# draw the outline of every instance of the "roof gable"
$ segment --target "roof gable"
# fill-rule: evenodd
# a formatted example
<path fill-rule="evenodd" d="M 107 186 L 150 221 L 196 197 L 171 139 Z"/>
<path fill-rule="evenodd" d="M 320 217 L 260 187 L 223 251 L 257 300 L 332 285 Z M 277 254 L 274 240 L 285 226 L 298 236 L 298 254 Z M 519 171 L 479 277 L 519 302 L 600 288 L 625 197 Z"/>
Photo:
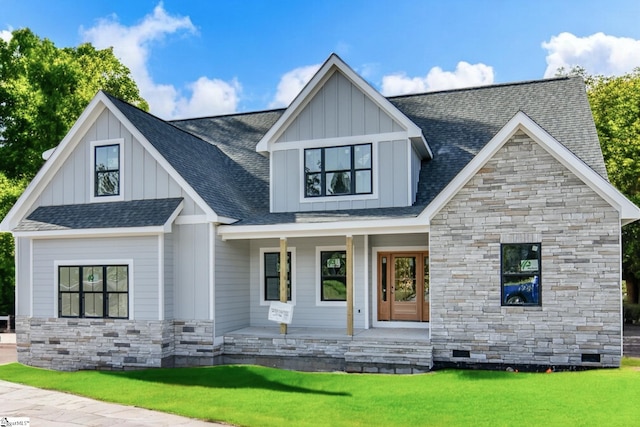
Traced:
<path fill-rule="evenodd" d="M 500 130 L 433 200 L 419 216 L 430 221 L 457 193 L 517 131 L 522 130 L 541 146 L 558 161 L 566 167 L 600 196 L 620 212 L 622 225 L 632 222 L 640 218 L 640 209 L 631 202 L 611 184 L 566 147 L 558 141 L 526 114 L 520 111 L 505 124 Z"/>
<path fill-rule="evenodd" d="M 352 127 L 352 123 L 343 122 L 341 126 L 336 107 L 342 105 L 352 109 L 352 102 L 362 102 L 362 111 L 370 110 L 377 121 L 388 121 L 388 125 L 384 129 L 405 131 L 420 154 L 424 157 L 433 157 L 420 128 L 340 59 L 337 55 L 332 54 L 294 100 L 275 124 L 263 137 L 256 146 L 256 151 L 264 154 L 272 151 L 274 144 L 281 141 L 307 139 L 326 138 L 367 134 L 380 132 L 380 128 Z M 290 130 L 314 109 L 320 110 L 320 115 L 325 118 L 324 123 L 329 123 L 329 129 L 311 126 L 311 130 L 303 135 Z M 349 90 L 354 97 L 348 97 L 345 92 L 340 93 L 339 86 Z M 347 113 L 345 116 L 350 122 L 353 118 Z"/>
<path fill-rule="evenodd" d="M 210 220 L 218 220 L 218 215 L 200 195 L 166 159 L 147 139 L 138 125 L 131 122 L 128 117 L 123 114 L 121 107 L 127 104 L 132 110 L 136 108 L 105 93 L 100 91 L 92 100 L 67 134 L 53 152 L 18 200 L 0 224 L 0 230 L 7 231 L 13 230 L 31 208 L 47 185 L 55 176 L 64 164 L 66 159 L 72 154 L 86 133 L 104 110 L 108 109 L 151 155 L 201 208 Z M 144 114 L 153 117 L 147 113 L 137 110 Z"/>

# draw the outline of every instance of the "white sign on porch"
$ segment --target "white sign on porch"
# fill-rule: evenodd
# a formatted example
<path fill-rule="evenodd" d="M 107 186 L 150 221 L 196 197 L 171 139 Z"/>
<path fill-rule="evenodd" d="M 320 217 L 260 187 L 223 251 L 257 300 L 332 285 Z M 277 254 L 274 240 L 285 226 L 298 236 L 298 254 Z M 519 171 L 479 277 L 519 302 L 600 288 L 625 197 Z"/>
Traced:
<path fill-rule="evenodd" d="M 290 324 L 292 320 L 293 312 L 293 305 L 285 303 L 279 302 L 272 302 L 270 305 L 268 315 L 268 320 L 280 323 Z"/>

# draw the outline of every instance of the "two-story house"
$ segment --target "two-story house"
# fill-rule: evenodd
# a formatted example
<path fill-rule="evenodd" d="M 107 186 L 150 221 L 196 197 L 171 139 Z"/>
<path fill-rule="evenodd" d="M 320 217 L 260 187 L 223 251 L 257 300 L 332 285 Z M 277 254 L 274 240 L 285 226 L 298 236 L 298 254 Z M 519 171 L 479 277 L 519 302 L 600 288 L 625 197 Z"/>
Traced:
<path fill-rule="evenodd" d="M 562 78 L 386 98 L 333 54 L 287 109 L 165 122 L 103 92 L 98 93 L 0 225 L 16 239 L 16 321 L 19 362 L 62 370 L 200 365 L 246 362 L 307 369 L 341 369 L 364 372 L 418 372 L 441 366 L 618 367 L 622 352 L 620 227 L 640 218 L 640 210 L 609 183 L 582 79 Z M 284 313 L 288 325 L 273 320 Z"/>

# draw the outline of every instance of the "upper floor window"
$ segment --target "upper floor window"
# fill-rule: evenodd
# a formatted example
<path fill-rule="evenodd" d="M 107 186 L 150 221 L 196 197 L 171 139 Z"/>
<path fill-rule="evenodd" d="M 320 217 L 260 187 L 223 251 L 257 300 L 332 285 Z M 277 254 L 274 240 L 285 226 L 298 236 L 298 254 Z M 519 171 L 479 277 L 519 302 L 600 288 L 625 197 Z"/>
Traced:
<path fill-rule="evenodd" d="M 360 144 L 346 146 L 306 149 L 304 153 L 305 171 L 305 197 L 313 197 L 368 194 L 372 194 L 372 144 Z"/>
<path fill-rule="evenodd" d="M 541 305 L 540 291 L 541 281 L 541 243 L 518 243 L 516 244 L 501 244 L 502 305 Z"/>
<path fill-rule="evenodd" d="M 94 188 L 96 197 L 103 196 L 115 196 L 120 194 L 120 144 L 114 144 L 113 145 L 95 146 L 95 163 L 94 167 L 95 175 L 95 184 Z"/>

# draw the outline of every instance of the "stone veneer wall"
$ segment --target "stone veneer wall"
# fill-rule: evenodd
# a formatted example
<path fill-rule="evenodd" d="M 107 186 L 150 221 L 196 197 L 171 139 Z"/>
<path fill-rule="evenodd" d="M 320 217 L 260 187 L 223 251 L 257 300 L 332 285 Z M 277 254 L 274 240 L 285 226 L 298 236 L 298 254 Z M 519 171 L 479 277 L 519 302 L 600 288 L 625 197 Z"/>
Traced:
<path fill-rule="evenodd" d="M 431 326 L 434 363 L 517 365 L 618 366 L 621 357 L 620 225 L 618 212 L 526 135 L 520 131 L 504 145 L 432 220 L 430 237 L 431 285 Z M 542 243 L 541 288 L 542 305 L 538 307 L 501 307 L 500 244 L 519 243 Z M 600 363 L 583 361 L 583 354 L 600 355 Z M 469 351 L 469 357 L 453 357 L 453 350 Z"/>
<path fill-rule="evenodd" d="M 23 364 L 52 369 L 68 371 L 84 369 L 134 369 L 154 367 L 190 366 L 206 364 L 213 364 L 213 359 L 221 350 L 219 345 L 216 349 L 213 345 L 213 321 L 152 321 L 109 319 L 31 318 L 17 316 L 16 323 L 18 361 Z"/>

